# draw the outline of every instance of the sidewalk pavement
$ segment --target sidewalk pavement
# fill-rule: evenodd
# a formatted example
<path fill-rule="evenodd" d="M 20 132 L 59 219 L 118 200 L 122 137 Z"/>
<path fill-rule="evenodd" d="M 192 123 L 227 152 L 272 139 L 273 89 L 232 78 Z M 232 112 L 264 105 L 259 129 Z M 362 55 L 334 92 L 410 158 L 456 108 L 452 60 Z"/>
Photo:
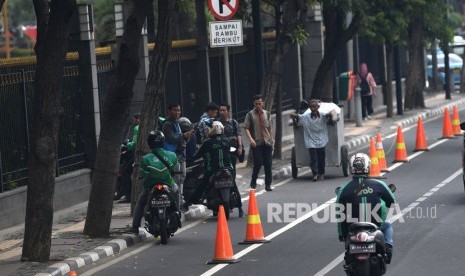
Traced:
<path fill-rule="evenodd" d="M 51 255 L 51 261 L 47 263 L 32 263 L 20 261 L 23 232 L 23 226 L 0 231 L 0 274 L 21 276 L 34 275 L 42 276 L 59 275 L 68 275 L 70 271 L 89 265 L 98 260 L 112 255 L 147 238 L 149 234 L 141 230 L 139 235 L 124 233 L 132 221 L 129 204 L 114 204 L 111 224 L 110 237 L 98 239 L 91 238 L 82 234 L 87 206 L 87 201 L 56 215 L 53 229 Z M 395 115 L 391 118 L 386 118 L 386 111 L 385 106 L 378 109 L 371 120 L 363 121 L 363 126 L 357 128 L 354 121 L 345 120 L 344 125 L 345 144 L 347 145 L 349 152 L 369 146 L 369 139 L 379 133 L 383 136 L 389 133 L 393 133 L 399 124 L 403 127 L 415 124 L 420 115 L 423 120 L 434 117 L 442 116 L 445 106 L 451 111 L 455 104 L 459 110 L 465 108 L 465 96 L 454 92 L 451 100 L 446 100 L 443 93 L 425 93 L 425 104 L 428 108 L 403 111 L 404 115 Z M 291 177 L 290 150 L 293 146 L 294 141 L 292 136 L 283 137 L 283 158 L 279 160 L 273 159 L 273 181 L 280 179 Z M 245 194 L 249 191 L 249 187 L 252 169 L 244 162 L 237 165 L 237 182 L 241 194 Z M 183 215 L 183 224 L 187 225 L 191 221 L 210 214 L 203 205 L 194 205 Z M 264 189 L 263 174 L 258 181 L 258 190 Z M 236 209 L 233 215 L 237 215 Z"/>

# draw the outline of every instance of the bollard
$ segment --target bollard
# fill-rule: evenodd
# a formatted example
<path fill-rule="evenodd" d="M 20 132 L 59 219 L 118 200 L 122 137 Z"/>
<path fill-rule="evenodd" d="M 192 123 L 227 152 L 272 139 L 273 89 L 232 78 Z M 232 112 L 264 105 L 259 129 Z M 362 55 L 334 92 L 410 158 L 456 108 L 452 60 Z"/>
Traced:
<path fill-rule="evenodd" d="M 362 123 L 362 114 L 361 95 L 361 90 L 360 86 L 355 88 L 355 92 L 354 103 L 355 101 L 354 108 L 356 124 L 356 127 L 360 127 L 363 126 Z"/>

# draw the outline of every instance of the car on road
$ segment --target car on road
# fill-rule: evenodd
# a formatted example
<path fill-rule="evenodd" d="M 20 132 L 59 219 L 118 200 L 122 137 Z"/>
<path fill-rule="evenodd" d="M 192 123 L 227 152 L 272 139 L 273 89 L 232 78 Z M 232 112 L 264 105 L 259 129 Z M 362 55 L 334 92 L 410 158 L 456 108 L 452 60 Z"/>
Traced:
<path fill-rule="evenodd" d="M 461 57 L 453 53 L 449 53 L 449 64 L 450 70 L 453 70 L 453 76 L 454 84 L 459 85 L 461 80 L 460 73 L 463 65 L 463 61 Z M 438 63 L 437 68 L 438 66 L 439 77 L 442 85 L 446 84 L 445 83 L 445 64 L 444 60 L 445 56 L 443 52 L 438 52 L 437 57 Z M 430 83 L 433 76 L 432 69 L 432 55 L 428 53 L 427 58 L 427 71 L 428 79 Z"/>

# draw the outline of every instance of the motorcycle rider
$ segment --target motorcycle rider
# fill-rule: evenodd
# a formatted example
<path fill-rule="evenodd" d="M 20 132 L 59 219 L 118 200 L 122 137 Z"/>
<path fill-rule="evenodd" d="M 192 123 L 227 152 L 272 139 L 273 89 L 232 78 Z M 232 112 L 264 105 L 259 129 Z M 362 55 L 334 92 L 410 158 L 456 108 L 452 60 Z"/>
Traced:
<path fill-rule="evenodd" d="M 350 167 L 353 178 L 351 181 L 340 188 L 338 194 L 336 202 L 337 206 L 344 205 L 343 212 L 345 217 L 344 221 L 338 223 L 338 232 L 340 241 L 345 241 L 347 237 L 350 223 L 346 221 L 348 212 L 352 218 L 361 221 L 368 221 L 377 225 L 384 234 L 386 245 L 386 263 L 390 264 L 393 251 L 393 229 L 390 223 L 386 221 L 387 208 L 395 203 L 395 198 L 389 187 L 382 181 L 376 179 L 368 178 L 371 162 L 369 156 L 363 153 L 356 153 L 350 160 Z M 363 214 L 373 214 L 372 211 L 377 209 L 378 219 L 373 216 L 363 219 Z M 351 208 L 351 213 L 346 209 Z M 348 262 L 346 250 L 346 262 Z M 371 210 L 364 209 L 362 208 L 370 208 Z"/>
<path fill-rule="evenodd" d="M 114 196 L 114 200 L 120 200 L 124 195 L 124 199 L 123 199 L 117 203 L 129 203 L 131 198 L 132 184 L 132 174 L 133 170 L 134 154 L 138 137 L 139 127 L 141 115 L 142 114 L 138 113 L 133 116 L 132 121 L 132 125 L 128 129 L 125 136 L 124 141 L 125 139 L 124 145 L 127 149 L 125 157 L 121 156 L 120 162 L 121 180 L 118 185 L 122 185 L 122 187 L 117 187 L 119 192 Z"/>
<path fill-rule="evenodd" d="M 205 172 L 201 184 L 195 188 L 195 190 L 182 206 L 183 211 L 188 209 L 189 205 L 197 203 L 208 185 L 211 177 L 216 171 L 227 168 L 232 173 L 232 168 L 229 150 L 230 152 L 229 140 L 224 135 L 224 128 L 220 121 L 214 121 L 208 136 L 210 137 L 205 140 L 197 151 L 194 157 L 196 159 L 203 157 L 204 161 L 204 166 Z"/>
<path fill-rule="evenodd" d="M 144 213 L 144 209 L 149 199 L 150 191 L 154 184 L 160 181 L 170 186 L 171 190 L 171 196 L 174 200 L 176 209 L 180 218 L 180 214 L 178 209 L 179 187 L 175 182 L 173 176 L 174 169 L 179 165 L 177 157 L 175 153 L 165 150 L 164 145 L 165 137 L 162 131 L 151 131 L 147 138 L 147 142 L 152 151 L 144 156 L 141 162 L 141 177 L 143 178 L 144 188 L 139 196 L 135 209 L 132 225 L 130 232 L 138 234 L 142 217 Z"/>
<path fill-rule="evenodd" d="M 238 157 L 244 154 L 242 145 L 241 130 L 237 121 L 229 117 L 230 109 L 230 105 L 226 103 L 221 103 L 219 106 L 219 115 L 220 113 L 219 121 L 223 124 L 224 128 L 224 134 L 226 138 L 228 138 L 230 146 L 236 148 L 236 153 L 230 155 L 232 165 L 233 169 L 232 173 L 233 175 L 234 189 L 238 196 L 238 200 L 237 204 L 239 212 L 239 217 L 243 217 L 244 213 L 242 207 L 242 203 L 239 191 L 235 180 L 236 176 L 236 164 Z"/>

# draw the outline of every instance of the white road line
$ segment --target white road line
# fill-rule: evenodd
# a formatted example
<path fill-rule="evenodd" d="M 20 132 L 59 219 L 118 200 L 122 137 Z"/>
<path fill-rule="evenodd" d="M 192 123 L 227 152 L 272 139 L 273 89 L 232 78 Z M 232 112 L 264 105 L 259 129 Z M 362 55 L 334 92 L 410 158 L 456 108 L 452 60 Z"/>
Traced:
<path fill-rule="evenodd" d="M 108 262 L 97 267 L 87 271 L 81 274 L 81 276 L 90 276 L 104 269 L 120 262 L 125 259 L 135 255 L 145 250 L 154 246 L 153 238 L 149 233 L 147 240 L 152 241 L 143 246 L 128 253 L 118 257 Z M 176 233 L 181 233 L 199 224 L 203 223 L 207 219 L 202 219 L 189 224 L 179 229 Z M 272 186 L 277 187 L 288 183 L 294 179 L 289 178 L 289 179 L 284 180 L 272 185 Z M 260 196 L 267 191 L 263 190 L 254 194 L 257 196 Z M 248 200 L 250 196 L 245 196 L 247 197 L 242 197 L 242 201 Z M 303 175 L 307 173 L 311 170 L 307 170 L 303 171 Z M 217 265 L 218 269 L 221 270 L 220 265 Z"/>
<path fill-rule="evenodd" d="M 333 269 L 341 262 L 343 261 L 344 253 L 344 251 L 342 254 L 337 257 L 326 266 L 315 274 L 314 275 L 322 276 L 325 275 Z M 402 210 L 400 214 L 398 214 L 390 219 L 390 223 L 393 223 L 406 214 L 410 212 L 411 209 L 418 205 L 418 202 L 421 197 L 407 207 Z M 443 187 L 449 183 L 463 172 L 461 168 L 455 172 L 445 180 L 435 186 L 443 185 L 440 187 Z"/>
<path fill-rule="evenodd" d="M 325 209 L 335 202 L 336 197 L 334 197 L 304 215 L 300 217 L 269 235 L 264 238 L 270 240 L 291 229 L 299 224 L 304 221 L 315 215 L 319 212 Z M 249 253 L 265 244 L 255 244 L 248 247 L 234 255 L 234 258 L 239 258 Z M 210 276 L 218 272 L 223 268 L 227 266 L 227 264 L 220 264 L 200 275 L 203 276 Z"/>

